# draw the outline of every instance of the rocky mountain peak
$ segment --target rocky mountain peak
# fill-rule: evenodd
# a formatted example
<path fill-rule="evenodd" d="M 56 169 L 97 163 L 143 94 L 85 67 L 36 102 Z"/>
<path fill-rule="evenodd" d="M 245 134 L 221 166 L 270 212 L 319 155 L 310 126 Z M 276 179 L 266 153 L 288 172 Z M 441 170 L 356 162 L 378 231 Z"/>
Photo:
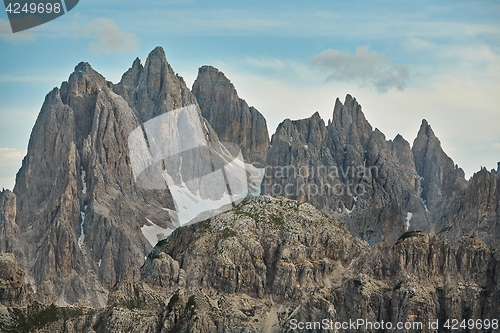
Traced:
<path fill-rule="evenodd" d="M 345 222 L 351 232 L 372 244 L 383 239 L 394 241 L 407 229 L 430 230 L 429 225 L 423 204 L 416 190 L 416 172 L 409 143 L 400 136 L 396 137 L 394 141 L 387 142 L 384 134 L 377 129 L 372 129 L 355 98 L 347 95 L 344 104 L 336 100 L 332 119 L 326 127 L 318 112 L 306 119 L 282 121 L 271 140 L 271 145 L 267 158 L 267 164 L 275 173 L 276 179 L 266 178 L 264 186 L 266 194 L 281 195 L 301 201 L 307 201 L 331 215 Z M 282 170 L 287 170 L 286 174 L 282 175 Z M 380 217 L 374 220 L 373 216 Z"/>
<path fill-rule="evenodd" d="M 144 122 L 166 112 L 180 108 L 186 105 L 197 104 L 196 100 L 185 84 L 184 80 L 175 73 L 168 62 L 163 48 L 158 46 L 150 52 L 143 67 L 137 57 L 131 67 L 122 77 L 121 82 L 114 86 L 115 93 L 122 96 L 137 113 L 141 121 Z"/>
<path fill-rule="evenodd" d="M 325 124 L 318 112 L 315 112 L 311 117 L 297 120 L 286 119 L 278 125 L 278 127 L 271 139 L 271 145 L 272 147 L 268 156 L 268 161 L 271 162 L 274 157 L 280 158 L 287 156 L 282 154 L 290 148 L 301 150 L 307 150 L 309 154 L 318 149 L 320 149 L 321 144 L 326 138 L 326 134 L 327 132 Z M 297 159 L 293 158 L 296 162 L 300 163 L 301 158 Z M 275 154 L 279 150 L 281 152 L 279 153 Z"/>
<path fill-rule="evenodd" d="M 423 119 L 419 130 L 417 136 L 415 140 L 432 140 L 436 145 L 440 146 L 441 144 L 439 140 L 434 133 L 434 132 L 431 127 L 427 121 L 427 120 Z"/>
<path fill-rule="evenodd" d="M 76 66 L 75 67 L 75 72 L 89 72 L 93 71 L 92 67 L 91 66 L 88 62 L 81 62 Z"/>
<path fill-rule="evenodd" d="M 46 286 L 60 302 L 74 303 L 79 300 L 88 302 L 97 307 L 105 305 L 108 289 L 123 277 L 129 268 L 140 266 L 151 245 L 140 229 L 145 225 L 166 228 L 170 220 L 165 210 L 174 207 L 169 191 L 149 192 L 138 186 L 132 177 L 131 160 L 128 143 L 129 134 L 145 121 L 172 110 L 197 103 L 184 81 L 173 72 L 161 47 L 151 51 L 144 67 L 137 58 L 119 83 L 113 86 L 87 63 L 78 64 L 68 80 L 48 94 L 32 132 L 27 155 L 18 174 L 14 190 L 16 206 L 15 223 L 19 228 L 18 236 L 26 243 L 11 242 L 15 230 L 0 234 L 0 246 L 20 254 L 17 259 L 35 288 Z"/>
<path fill-rule="evenodd" d="M 398 133 L 394 139 L 394 142 L 407 142 L 403 137 L 403 136 L 399 134 Z"/>
<path fill-rule="evenodd" d="M 203 66 L 199 68 L 197 78 L 193 85 L 192 91 L 196 96 L 201 109 L 204 110 L 215 101 L 233 101 L 237 102 L 239 99 L 237 92 L 234 86 L 224 73 L 212 66 Z"/>
<path fill-rule="evenodd" d="M 318 111 L 316 111 L 311 117 L 312 120 L 313 118 L 315 122 L 317 122 L 321 120 L 322 121 L 323 121 Z"/>
<path fill-rule="evenodd" d="M 456 166 L 452 159 L 442 150 L 441 143 L 434 133 L 428 122 L 424 119 L 421 125 L 412 147 L 416 170 L 419 176 L 419 183 L 422 189 L 421 193 L 423 199 L 434 218 L 438 217 L 446 211 L 451 200 L 463 190 L 467 184 L 464 171 Z"/>
<path fill-rule="evenodd" d="M 269 136 L 266 121 L 260 112 L 254 107 L 249 107 L 245 100 L 238 97 L 237 92 L 230 80 L 219 70 L 211 66 L 204 66 L 199 69 L 197 78 L 193 84 L 192 91 L 196 98 L 202 112 L 203 117 L 208 120 L 222 142 L 228 142 L 240 145 L 243 156 L 247 162 L 263 164 L 266 158 L 269 142 Z"/>
<path fill-rule="evenodd" d="M 145 66 L 145 67 L 149 69 L 150 72 L 155 73 L 160 73 L 166 70 L 169 65 L 167 61 L 165 52 L 164 52 L 163 48 L 158 46 L 149 53 L 146 59 Z"/>
<path fill-rule="evenodd" d="M 355 98 L 348 94 L 345 99 L 344 105 L 342 104 L 338 98 L 336 100 L 332 118 L 333 124 L 337 124 L 336 128 L 341 127 L 348 127 L 349 124 L 353 124 L 360 129 L 365 131 L 366 134 L 370 133 L 373 129 L 366 119 L 363 112 L 362 113 L 362 108 Z"/>
<path fill-rule="evenodd" d="M 148 58 L 157 58 L 161 60 L 159 61 L 166 62 L 166 54 L 164 50 L 161 46 L 157 46 L 149 53 Z"/>
<path fill-rule="evenodd" d="M 338 98 L 337 98 L 333 112 L 332 122 L 330 127 L 331 135 L 334 139 L 341 147 L 336 147 L 337 149 L 341 148 L 342 154 L 348 142 L 352 145 L 356 146 L 359 151 L 361 147 L 366 146 L 373 130 L 371 126 L 366 119 L 362 111 L 362 107 L 358 103 L 351 95 L 347 95 L 343 105 Z"/>
<path fill-rule="evenodd" d="M 64 82 L 61 87 L 61 96 L 65 104 L 70 103 L 69 99 L 71 94 L 78 96 L 89 94 L 95 94 L 107 85 L 111 86 L 101 74 L 94 70 L 88 62 L 80 62 L 75 68 L 73 73 L 70 76 L 68 82 Z"/>
<path fill-rule="evenodd" d="M 137 56 L 133 63 L 132 68 L 134 69 L 141 68 L 142 70 L 142 65 L 140 60 Z"/>

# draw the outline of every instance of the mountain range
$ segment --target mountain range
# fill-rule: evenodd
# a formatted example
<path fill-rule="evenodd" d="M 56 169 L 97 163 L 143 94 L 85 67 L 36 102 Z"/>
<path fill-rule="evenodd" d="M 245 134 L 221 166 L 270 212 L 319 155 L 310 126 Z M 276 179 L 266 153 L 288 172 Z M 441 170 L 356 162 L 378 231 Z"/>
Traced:
<path fill-rule="evenodd" d="M 323 120 L 317 112 L 302 120 L 285 119 L 270 138 L 264 115 L 239 97 L 233 83 L 219 70 L 210 66 L 201 67 L 191 90 L 171 67 L 161 46 L 151 52 L 143 65 L 137 58 L 118 84 L 111 83 L 85 62 L 79 63 L 67 81 L 47 94 L 31 134 L 27 154 L 18 173 L 13 191 L 0 191 L 0 329 L 7 332 L 114 332 L 289 332 L 291 320 L 313 322 L 326 317 L 339 322 L 359 318 L 389 322 L 406 321 L 427 323 L 433 320 L 499 318 L 500 162 L 498 170 L 480 170 L 470 180 L 445 152 L 428 122 L 424 119 L 412 145 L 399 135 L 390 141 L 367 121 L 357 100 L 349 95 L 335 102 L 331 119 Z M 145 124 L 172 111 L 194 105 L 208 148 L 191 156 L 196 161 L 208 154 L 220 153 L 228 142 L 240 147 L 245 162 L 264 171 L 260 195 L 234 204 L 232 209 L 198 223 L 177 228 L 169 212 L 176 209 L 174 195 L 162 178 L 150 179 L 151 186 L 141 186 L 133 170 L 129 139 L 135 128 L 146 128 Z M 151 175 L 163 173 L 167 162 L 150 165 Z M 188 168 L 182 176 L 194 178 L 196 171 Z M 153 232 L 153 240 L 145 230 L 171 230 L 167 233 Z M 146 145 L 153 145 L 145 135 Z"/>

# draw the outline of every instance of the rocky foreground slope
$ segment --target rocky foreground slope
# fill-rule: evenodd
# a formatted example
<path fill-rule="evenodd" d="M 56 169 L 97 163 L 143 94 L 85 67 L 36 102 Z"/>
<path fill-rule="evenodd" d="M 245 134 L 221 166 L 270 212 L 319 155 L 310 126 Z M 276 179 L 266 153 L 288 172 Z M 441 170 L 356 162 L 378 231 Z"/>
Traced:
<path fill-rule="evenodd" d="M 24 301 L 25 308 L 3 309 L 3 332 L 24 332 L 26 325 L 33 325 L 37 332 L 290 332 L 294 321 L 312 322 L 326 318 L 339 322 L 362 318 L 375 322 L 429 322 L 438 319 L 443 324 L 447 318 L 467 319 L 499 318 L 499 259 L 478 237 L 466 236 L 459 240 L 456 247 L 434 235 L 418 232 L 407 232 L 393 245 L 383 242 L 370 249 L 367 243 L 351 236 L 344 225 L 326 216 L 309 204 L 277 197 L 261 196 L 247 200 L 234 209 L 201 223 L 177 229 L 169 238 L 157 245 L 139 271 L 132 272 L 111 290 L 106 308 L 99 310 L 79 306 L 69 307 L 42 306 L 34 302 Z M 356 329 L 357 332 L 373 332 L 377 330 Z M 2 276 L 4 282 L 11 276 Z M 438 332 L 425 329 L 421 332 Z"/>

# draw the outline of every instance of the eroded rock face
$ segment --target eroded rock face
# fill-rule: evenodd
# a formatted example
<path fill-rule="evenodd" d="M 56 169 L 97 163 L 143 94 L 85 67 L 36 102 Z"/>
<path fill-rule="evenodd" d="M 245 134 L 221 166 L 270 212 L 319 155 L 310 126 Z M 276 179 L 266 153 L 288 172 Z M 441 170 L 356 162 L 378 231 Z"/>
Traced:
<path fill-rule="evenodd" d="M 23 271 L 18 266 L 16 259 L 12 253 L 0 253 L 0 305 L 8 307 L 21 307 L 26 304 L 29 293 L 29 289 L 25 282 L 25 276 Z"/>
<path fill-rule="evenodd" d="M 137 60 L 116 86 L 106 80 L 87 63 L 80 63 L 67 81 L 47 95 L 31 136 L 27 155 L 18 174 L 14 190 L 17 208 L 15 219 L 19 234 L 26 246 L 20 245 L 11 250 L 20 253 L 20 263 L 35 287 L 44 285 L 46 290 L 53 290 L 61 303 L 73 303 L 86 301 L 96 307 L 105 306 L 107 299 L 107 291 L 121 279 L 130 267 L 139 267 L 152 247 L 141 232 L 141 227 L 148 223 L 147 218 L 164 229 L 170 223 L 168 213 L 162 208 L 173 208 L 173 201 L 168 190 L 155 191 L 138 187 L 132 174 L 128 143 L 129 134 L 144 121 L 179 107 L 196 104 L 196 100 L 180 77 L 173 72 L 161 48 L 157 48 L 149 54 L 144 67 Z M 8 247 L 8 237 L 1 237 L 2 242 Z"/>
<path fill-rule="evenodd" d="M 203 117 L 208 120 L 222 142 L 230 142 L 236 144 L 241 147 L 243 156 L 248 163 L 264 164 L 269 144 L 269 136 L 265 119 L 259 111 L 253 107 L 249 107 L 245 100 L 240 99 L 233 85 L 222 72 L 211 66 L 204 66 L 199 69 L 197 78 L 193 84 L 192 91 L 195 96 L 202 111 Z"/>
<path fill-rule="evenodd" d="M 467 185 L 464 172 L 463 170 L 453 163 L 452 159 L 442 150 L 440 141 L 435 135 L 431 127 L 424 119 L 412 147 L 416 169 L 419 176 L 419 183 L 422 189 L 421 195 L 433 219 L 436 220 L 445 212 L 453 199 L 456 198 Z"/>
<path fill-rule="evenodd" d="M 317 112 L 310 118 L 294 121 L 286 120 L 280 124 L 272 138 L 267 158 L 268 169 L 266 173 L 263 191 L 267 194 L 280 195 L 297 200 L 310 202 L 316 207 L 346 223 L 349 230 L 352 234 L 373 244 L 383 240 L 394 242 L 407 230 L 419 230 L 430 231 L 430 221 L 419 194 L 419 189 L 416 185 L 417 174 L 409 144 L 401 136 L 397 136 L 394 141 L 386 141 L 385 137 L 378 129 L 374 130 L 365 118 L 360 106 L 355 99 L 348 95 L 343 105 L 337 98 L 332 119 L 326 125 Z"/>
<path fill-rule="evenodd" d="M 448 210 L 438 222 L 436 229 L 440 235 L 449 239 L 455 244 L 462 236 L 468 234 L 481 238 L 485 243 L 495 249 L 500 249 L 500 175 L 494 170 L 490 172 L 484 169 L 473 175 L 468 186 L 461 195 L 456 197 L 451 203 Z"/>
<path fill-rule="evenodd" d="M 16 198 L 15 194 L 8 190 L 4 190 L 0 192 L 0 253 L 5 252 L 13 253 L 16 244 L 18 235 L 19 229 L 16 223 Z"/>
<path fill-rule="evenodd" d="M 393 245 L 383 241 L 371 249 L 365 242 L 351 236 L 344 225 L 324 215 L 309 204 L 277 197 L 262 196 L 247 200 L 234 209 L 201 223 L 177 229 L 168 239 L 158 244 L 138 273 L 134 273 L 120 283 L 111 291 L 107 308 L 94 313 L 83 311 L 81 315 L 64 321 L 55 320 L 38 331 L 46 333 L 50 329 L 62 332 L 76 332 L 75 326 L 82 332 L 130 331 L 137 332 L 287 332 L 291 330 L 290 320 L 315 321 L 325 318 L 335 321 L 363 318 L 375 322 L 424 322 L 423 332 L 439 332 L 425 326 L 429 320 L 439 320 L 443 323 L 447 318 L 497 318 L 499 314 L 499 258 L 477 237 L 464 236 L 455 247 L 448 241 L 433 235 L 415 231 L 406 233 Z M 373 330 L 358 329 L 364 332 L 377 332 Z"/>

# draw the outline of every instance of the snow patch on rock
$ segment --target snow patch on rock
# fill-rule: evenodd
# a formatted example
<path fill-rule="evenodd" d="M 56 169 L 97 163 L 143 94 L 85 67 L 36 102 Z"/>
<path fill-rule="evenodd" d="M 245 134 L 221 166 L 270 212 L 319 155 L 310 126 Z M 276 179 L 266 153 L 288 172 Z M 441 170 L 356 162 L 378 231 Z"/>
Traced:
<path fill-rule="evenodd" d="M 141 226 L 141 231 L 144 236 L 153 247 L 160 241 L 167 238 L 172 232 L 173 231 L 172 229 L 168 229 L 162 228 L 151 221 L 150 219 L 146 218 L 146 219 L 149 224 L 150 225 L 145 224 L 142 228 Z"/>
<path fill-rule="evenodd" d="M 406 221 L 406 231 L 408 231 L 410 227 L 410 221 L 413 215 L 411 212 L 407 212 Z"/>

